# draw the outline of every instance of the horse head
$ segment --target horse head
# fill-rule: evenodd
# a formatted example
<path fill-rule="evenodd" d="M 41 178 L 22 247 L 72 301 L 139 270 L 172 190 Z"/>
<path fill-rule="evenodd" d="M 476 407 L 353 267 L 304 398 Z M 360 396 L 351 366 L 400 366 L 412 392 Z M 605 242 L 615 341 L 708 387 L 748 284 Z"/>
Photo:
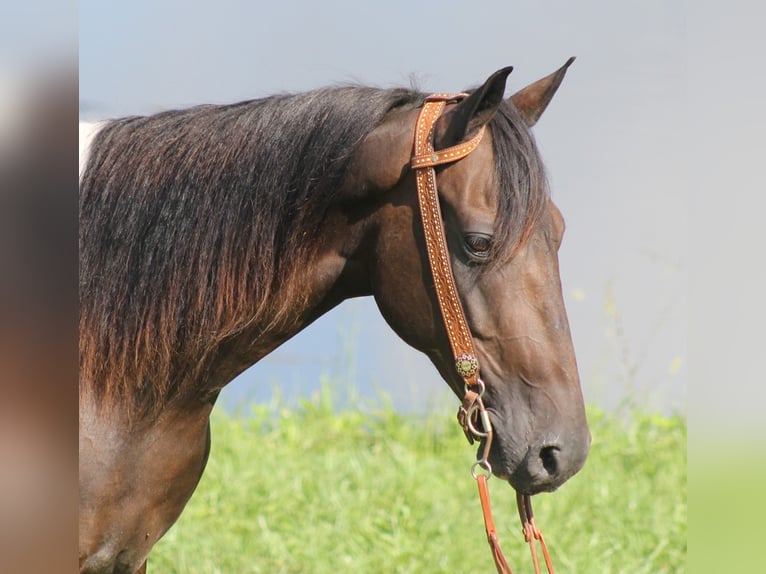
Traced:
<path fill-rule="evenodd" d="M 529 494 L 556 489 L 582 467 L 591 444 L 572 342 L 562 295 L 557 254 L 564 231 L 564 219 L 547 193 L 545 176 L 530 130 L 548 105 L 571 61 L 557 71 L 503 100 L 508 68 L 498 71 L 463 101 L 447 105 L 433 128 L 433 146 L 437 151 L 469 140 L 486 126 L 487 132 L 476 149 L 465 158 L 437 168 L 436 182 L 454 282 L 467 319 L 486 389 L 485 402 L 496 435 L 489 459 L 494 474 L 508 480 L 517 491 Z M 440 314 L 426 251 L 410 160 L 415 112 L 394 113 L 368 136 L 355 158 L 355 192 L 371 198 L 376 205 L 367 227 L 370 231 L 365 245 L 370 288 L 384 318 L 402 339 L 427 355 L 458 397 L 464 397 L 464 381 L 456 372 L 445 325 Z"/>

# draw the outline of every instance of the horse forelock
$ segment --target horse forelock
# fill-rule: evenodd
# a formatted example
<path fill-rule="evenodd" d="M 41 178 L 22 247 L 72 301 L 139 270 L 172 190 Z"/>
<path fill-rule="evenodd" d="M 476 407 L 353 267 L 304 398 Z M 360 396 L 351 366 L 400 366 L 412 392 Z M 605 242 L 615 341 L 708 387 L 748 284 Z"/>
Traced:
<path fill-rule="evenodd" d="M 505 101 L 490 121 L 489 126 L 493 136 L 492 140 L 495 159 L 495 175 L 498 191 L 497 214 L 495 224 L 495 240 L 494 244 L 495 260 L 499 262 L 513 256 L 525 243 L 543 212 L 549 196 L 548 184 L 543 164 L 533 137 L 520 114 L 511 104 Z"/>

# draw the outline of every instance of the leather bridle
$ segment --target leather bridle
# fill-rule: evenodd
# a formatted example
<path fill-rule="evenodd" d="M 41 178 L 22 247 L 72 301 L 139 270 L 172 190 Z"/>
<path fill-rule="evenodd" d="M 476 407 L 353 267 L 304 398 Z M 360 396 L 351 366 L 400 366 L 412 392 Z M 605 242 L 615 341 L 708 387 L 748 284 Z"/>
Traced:
<path fill-rule="evenodd" d="M 485 441 L 480 455 L 471 468 L 472 475 L 477 481 L 487 537 L 499 574 L 512 574 L 500 547 L 491 511 L 487 481 L 493 473 L 488 458 L 494 435 L 492 424 L 482 398 L 485 390 L 485 385 L 481 378 L 472 336 L 457 291 L 451 266 L 437 192 L 435 167 L 457 161 L 467 156 L 478 147 L 485 132 L 485 126 L 472 138 L 454 146 L 434 151 L 433 142 L 434 126 L 447 104 L 461 101 L 467 94 L 455 94 L 433 94 L 425 99 L 416 124 L 413 155 L 410 166 L 415 170 L 419 205 L 429 263 L 440 310 L 452 351 L 456 370 L 464 382 L 464 398 L 456 416 L 471 445 L 476 440 Z M 540 541 L 548 572 L 553 574 L 553 566 L 541 531 L 535 526 L 530 496 L 517 493 L 517 504 L 525 538 L 530 546 L 536 574 L 541 573 L 534 540 Z"/>

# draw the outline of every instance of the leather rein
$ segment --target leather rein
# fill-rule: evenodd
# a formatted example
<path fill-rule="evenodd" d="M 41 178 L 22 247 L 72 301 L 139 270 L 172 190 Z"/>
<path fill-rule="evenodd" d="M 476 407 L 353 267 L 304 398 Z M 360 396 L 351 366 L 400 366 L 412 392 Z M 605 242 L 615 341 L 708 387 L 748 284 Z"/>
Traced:
<path fill-rule="evenodd" d="M 488 458 L 494 435 L 492 424 L 482 398 L 486 388 L 481 378 L 472 336 L 458 295 L 450 262 L 437 191 L 435 167 L 455 162 L 465 157 L 477 148 L 485 132 L 485 126 L 473 138 L 451 147 L 434 151 L 433 136 L 434 125 L 448 103 L 457 103 L 468 95 L 461 94 L 433 94 L 425 99 L 416 124 L 413 155 L 410 166 L 415 170 L 419 205 L 428 257 L 440 310 L 453 354 L 456 370 L 463 380 L 465 394 L 457 415 L 458 421 L 472 445 L 476 440 L 484 442 L 481 454 L 471 468 L 471 474 L 477 482 L 487 538 L 499 574 L 512 574 L 500 547 L 491 511 L 488 484 L 492 471 Z M 539 539 L 548 572 L 553 574 L 554 570 L 542 533 L 535 525 L 530 496 L 516 492 L 517 504 L 525 540 L 529 543 L 536 574 L 541 574 L 535 541 Z"/>

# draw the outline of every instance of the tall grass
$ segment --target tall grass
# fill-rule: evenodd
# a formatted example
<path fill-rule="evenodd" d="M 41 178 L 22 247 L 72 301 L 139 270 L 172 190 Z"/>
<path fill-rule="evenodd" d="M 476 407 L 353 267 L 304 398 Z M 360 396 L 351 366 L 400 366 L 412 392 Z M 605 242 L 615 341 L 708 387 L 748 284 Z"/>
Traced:
<path fill-rule="evenodd" d="M 254 406 L 251 416 L 232 416 L 218 410 L 212 418 L 213 448 L 207 471 L 181 519 L 157 546 L 149 561 L 150 573 L 359 573 L 494 572 L 494 567 L 486 543 L 477 491 L 468 469 L 475 456 L 451 416 L 402 416 L 386 405 L 363 414 L 349 410 L 338 413 L 328 390 L 297 408 L 264 405 Z M 635 412 L 621 421 L 595 408 L 588 409 L 594 445 L 585 468 L 557 492 L 534 498 L 537 522 L 544 529 L 558 572 L 639 573 L 682 572 L 686 550 L 686 422 L 678 417 L 662 417 Z M 502 546 L 516 574 L 531 571 L 530 559 L 520 533 L 512 488 L 495 478 L 489 482 Z"/>

